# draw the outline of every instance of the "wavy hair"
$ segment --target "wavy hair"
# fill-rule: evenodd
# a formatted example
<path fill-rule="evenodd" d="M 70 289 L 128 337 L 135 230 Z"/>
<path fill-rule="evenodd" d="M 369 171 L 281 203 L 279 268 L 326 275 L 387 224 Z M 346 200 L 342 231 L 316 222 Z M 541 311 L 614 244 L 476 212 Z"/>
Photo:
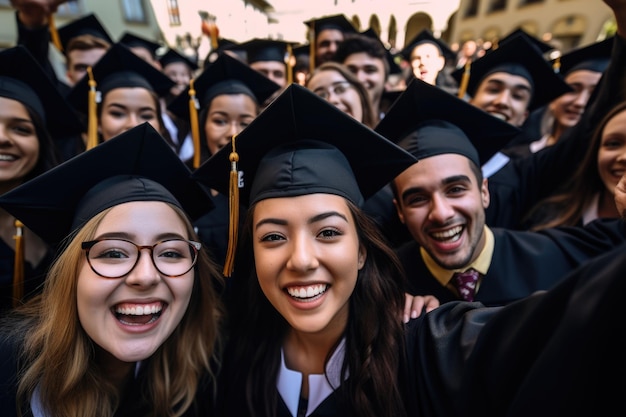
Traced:
<path fill-rule="evenodd" d="M 47 416 L 113 416 L 120 403 L 117 387 L 107 380 L 107 370 L 99 367 L 96 356 L 96 347 L 79 323 L 76 301 L 78 277 L 82 266 L 86 261 L 80 243 L 92 239 L 99 224 L 111 209 L 107 209 L 93 217 L 83 228 L 67 239 L 66 245 L 49 271 L 42 294 L 17 311 L 31 326 L 24 340 L 18 394 L 18 404 L 22 409 L 27 406 L 36 389 Z M 223 311 L 216 289 L 223 279 L 205 251 L 201 250 L 194 271 L 194 286 L 188 308 L 181 321 L 172 334 L 144 365 L 141 389 L 153 416 L 180 416 L 193 405 L 199 382 L 205 378 L 214 379 L 220 343 L 220 328 Z M 191 224 L 182 210 L 170 205 L 184 222 L 190 239 L 198 239 Z"/>

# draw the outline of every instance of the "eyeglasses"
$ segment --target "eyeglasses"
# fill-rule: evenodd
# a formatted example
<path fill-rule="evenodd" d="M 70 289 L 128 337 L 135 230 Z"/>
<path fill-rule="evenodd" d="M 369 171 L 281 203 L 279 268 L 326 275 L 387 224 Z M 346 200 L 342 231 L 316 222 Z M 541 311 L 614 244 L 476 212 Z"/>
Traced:
<path fill-rule="evenodd" d="M 319 87 L 312 92 L 325 100 L 329 98 L 331 93 L 338 96 L 342 95 L 351 88 L 352 88 L 352 84 L 348 81 L 340 81 L 332 83 L 329 87 Z"/>
<path fill-rule="evenodd" d="M 122 239 L 99 239 L 82 243 L 82 248 L 86 253 L 87 260 L 92 270 L 100 276 L 107 278 L 119 278 L 131 272 L 137 264 L 142 250 L 146 249 L 150 250 L 151 257 L 153 264 L 159 273 L 167 277 L 179 277 L 190 271 L 194 266 L 197 260 L 198 252 L 201 248 L 201 243 L 179 239 L 171 239 L 158 242 L 153 245 L 138 245 L 133 242 Z"/>

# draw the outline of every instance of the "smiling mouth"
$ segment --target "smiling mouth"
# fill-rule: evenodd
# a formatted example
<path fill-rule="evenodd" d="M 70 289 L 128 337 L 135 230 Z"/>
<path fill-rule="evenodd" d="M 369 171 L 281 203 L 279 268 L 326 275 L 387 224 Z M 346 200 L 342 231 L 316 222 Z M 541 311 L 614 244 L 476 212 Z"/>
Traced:
<path fill-rule="evenodd" d="M 460 239 L 464 228 L 463 226 L 459 226 L 440 232 L 433 232 L 429 233 L 430 237 L 440 242 L 454 242 Z"/>
<path fill-rule="evenodd" d="M 290 287 L 286 288 L 286 292 L 293 298 L 299 301 L 305 301 L 307 302 L 315 300 L 320 297 L 325 293 L 329 286 L 328 284 L 317 284 L 315 285 L 306 286 L 300 287 Z"/>
<path fill-rule="evenodd" d="M 131 304 L 133 305 L 122 304 L 115 306 L 113 310 L 114 315 L 122 324 L 129 325 L 143 325 L 152 323 L 160 317 L 163 311 L 164 307 L 162 302 L 143 305 L 139 305 Z"/>

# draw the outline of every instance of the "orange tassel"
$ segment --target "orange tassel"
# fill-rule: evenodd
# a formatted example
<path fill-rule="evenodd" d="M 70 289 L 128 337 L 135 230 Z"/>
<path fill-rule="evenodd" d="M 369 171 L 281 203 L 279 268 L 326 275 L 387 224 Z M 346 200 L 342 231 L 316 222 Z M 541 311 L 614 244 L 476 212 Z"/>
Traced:
<path fill-rule="evenodd" d="M 60 52 L 63 52 L 63 48 L 58 31 L 56 27 L 54 16 L 52 13 L 49 17 L 49 22 L 48 22 L 51 39 L 52 42 L 55 46 Z"/>
<path fill-rule="evenodd" d="M 469 58 L 464 67 L 464 72 L 461 79 L 460 85 L 458 91 L 458 98 L 464 98 L 468 86 L 470 75 L 471 60 Z"/>
<path fill-rule="evenodd" d="M 227 252 L 223 272 L 224 276 L 229 277 L 231 276 L 234 269 L 235 252 L 236 250 L 238 235 L 239 213 L 239 189 L 238 168 L 237 164 L 239 160 L 239 156 L 236 151 L 235 142 L 235 135 L 231 139 L 232 145 L 232 151 L 229 156 L 231 164 L 229 187 L 229 239 Z"/>
<path fill-rule="evenodd" d="M 554 72 L 558 74 L 560 71 L 561 65 L 560 56 L 555 59 L 555 60 L 552 67 L 553 67 Z"/>
<path fill-rule="evenodd" d="M 286 59 L 287 75 L 287 85 L 288 85 L 292 84 L 293 80 L 293 72 L 294 60 L 291 43 L 290 45 L 288 42 L 287 47 L 287 55 Z"/>
<path fill-rule="evenodd" d="M 24 249 L 23 230 L 24 226 L 22 222 L 16 219 L 15 223 L 16 233 L 13 237 L 15 241 L 15 254 L 14 263 L 13 286 L 13 307 L 16 307 L 22 299 L 24 295 Z"/>
<path fill-rule="evenodd" d="M 99 93 L 96 89 L 97 84 L 93 76 L 92 67 L 87 68 L 89 90 L 88 97 L 88 129 L 87 150 L 94 148 L 98 143 L 97 108 L 97 104 L 100 100 Z"/>
<path fill-rule="evenodd" d="M 194 149 L 193 164 L 193 168 L 196 169 L 200 166 L 200 156 L 201 158 L 200 141 L 198 115 L 199 103 L 196 97 L 196 93 L 194 85 L 194 80 L 192 79 L 189 85 L 189 107 L 190 121 L 191 131 Z"/>

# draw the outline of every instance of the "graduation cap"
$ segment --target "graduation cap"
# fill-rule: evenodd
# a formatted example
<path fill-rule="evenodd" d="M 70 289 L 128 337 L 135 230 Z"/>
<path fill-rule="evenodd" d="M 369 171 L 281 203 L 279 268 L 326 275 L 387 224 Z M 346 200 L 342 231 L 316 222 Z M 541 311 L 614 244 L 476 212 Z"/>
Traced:
<path fill-rule="evenodd" d="M 280 40 L 276 40 L 255 38 L 251 40 L 227 49 L 230 50 L 241 50 L 245 51 L 248 65 L 260 62 L 279 62 L 285 64 L 287 68 L 286 72 L 288 77 L 291 78 L 291 67 L 293 66 L 293 48 L 297 43 Z M 291 79 L 287 83 L 291 83 Z"/>
<path fill-rule="evenodd" d="M 111 44 L 115 43 L 108 32 L 94 14 L 90 14 L 73 21 L 59 28 L 58 29 L 58 33 L 63 50 L 67 52 L 67 47 L 70 41 L 76 37 L 83 35 L 90 35 L 103 40 Z"/>
<path fill-rule="evenodd" d="M 157 43 L 132 33 L 128 32 L 124 32 L 120 38 L 119 38 L 118 42 L 130 48 L 136 48 L 138 47 L 143 48 L 149 51 L 153 57 L 156 57 L 157 51 L 161 46 L 161 45 Z"/>
<path fill-rule="evenodd" d="M 209 197 L 201 185 L 191 179 L 189 170 L 156 130 L 145 122 L 92 149 L 84 152 L 12 190 L 0 196 L 0 206 L 21 221 L 30 229 L 52 246 L 56 246 L 96 214 L 115 205 L 133 201 L 162 201 L 172 203 L 182 208 L 194 220 L 213 208 Z"/>
<path fill-rule="evenodd" d="M 67 98 L 77 111 L 88 115 L 88 142 L 87 149 L 97 145 L 97 126 L 96 103 L 110 91 L 117 88 L 140 87 L 152 91 L 161 96 L 167 93 L 175 83 L 169 77 L 133 53 L 124 45 L 116 42 L 93 67 L 88 69 L 88 76 L 83 77 L 70 91 Z"/>
<path fill-rule="evenodd" d="M 168 49 L 166 53 L 162 55 L 159 59 L 160 63 L 163 69 L 168 65 L 174 63 L 178 63 L 178 62 L 186 64 L 193 71 L 198 70 L 198 65 L 194 61 L 173 49 Z"/>
<path fill-rule="evenodd" d="M 415 78 L 409 84 L 374 130 L 407 150 L 417 158 L 421 159 L 440 154 L 454 153 L 463 155 L 471 160 L 479 167 L 485 163 L 511 139 L 520 132 L 520 129 L 491 115 L 442 89 Z"/>
<path fill-rule="evenodd" d="M 414 157 L 380 135 L 300 85 L 291 84 L 231 142 L 202 164 L 191 176 L 221 192 L 231 196 L 231 228 L 238 223 L 236 208 L 240 204 L 249 205 L 264 199 L 278 197 L 289 197 L 319 193 L 327 193 L 342 196 L 359 206 L 406 168 L 417 161 Z M 231 272 L 237 233 L 235 229 L 230 235 L 229 252 L 225 265 L 225 275 Z M 234 168 L 230 162 L 235 151 L 238 159 Z M 243 181 L 237 189 L 238 170 Z"/>
<path fill-rule="evenodd" d="M 502 45 L 518 36 L 522 36 L 539 50 L 541 54 L 543 54 L 556 48 L 555 47 L 545 42 L 544 42 L 520 28 L 518 28 L 507 35 L 498 41 L 496 48 Z"/>
<path fill-rule="evenodd" d="M 385 46 L 376 32 L 371 28 L 370 28 L 356 35 L 349 35 L 339 46 L 335 55 L 335 60 L 343 63 L 350 54 L 361 52 L 366 52 L 373 48 L 379 48 L 389 66 L 389 74 L 397 74 L 402 72 L 402 70 L 395 60 L 394 57 Z M 372 47 L 363 43 L 368 43 L 372 42 Z"/>
<path fill-rule="evenodd" d="M 399 53 L 408 61 L 411 61 L 411 55 L 414 48 L 419 45 L 425 43 L 434 44 L 439 50 L 442 56 L 448 61 L 452 61 L 456 59 L 456 55 L 444 41 L 435 37 L 429 29 L 424 29 L 416 35 Z"/>
<path fill-rule="evenodd" d="M 24 46 L 16 46 L 0 51 L 0 96 L 18 101 L 22 103 L 37 114 L 45 124 L 52 138 L 57 139 L 84 132 L 84 127 L 70 105 L 61 95 L 39 64 Z"/>
<path fill-rule="evenodd" d="M 573 71 L 586 70 L 597 72 L 604 72 L 609 63 L 613 46 L 614 36 L 587 46 L 573 50 L 557 58 L 552 61 L 554 70 L 561 73 L 564 76 Z"/>
<path fill-rule="evenodd" d="M 532 97 L 528 107 L 529 112 L 551 101 L 555 98 L 572 90 L 559 74 L 555 74 L 549 62 L 544 59 L 537 48 L 523 36 L 518 35 L 501 44 L 497 49 L 488 51 L 484 56 L 471 63 L 469 78 L 464 79 L 463 74 L 469 69 L 459 68 L 451 74 L 460 84 L 459 95 L 465 94 L 464 87 L 467 86 L 466 91 L 470 96 L 474 95 L 485 77 L 496 72 L 503 72 L 522 77 L 529 81 L 532 91 Z"/>
<path fill-rule="evenodd" d="M 235 54 L 237 58 L 243 62 L 247 62 L 247 54 L 245 50 L 236 48 L 239 44 L 238 42 L 225 38 L 218 38 L 217 43 L 218 43 L 218 47 L 210 51 L 205 58 L 203 63 L 203 67 L 206 68 L 212 64 L 224 51 L 230 51 L 230 53 Z"/>
<path fill-rule="evenodd" d="M 183 120 L 190 121 L 195 150 L 193 163 L 194 167 L 199 167 L 200 155 L 199 130 L 197 114 L 198 110 L 205 107 L 214 97 L 224 94 L 245 94 L 253 98 L 258 104 L 262 103 L 278 90 L 280 86 L 244 63 L 226 54 L 221 54 L 217 60 L 206 69 L 197 77 L 191 81 L 190 85 L 168 105 L 168 110 Z"/>
<path fill-rule="evenodd" d="M 304 23 L 309 27 L 309 40 L 311 69 L 311 73 L 315 66 L 315 50 L 316 40 L 319 34 L 320 33 L 325 30 L 338 30 L 345 34 L 354 34 L 358 33 L 354 25 L 346 18 L 344 14 L 336 14 L 306 21 Z"/>

